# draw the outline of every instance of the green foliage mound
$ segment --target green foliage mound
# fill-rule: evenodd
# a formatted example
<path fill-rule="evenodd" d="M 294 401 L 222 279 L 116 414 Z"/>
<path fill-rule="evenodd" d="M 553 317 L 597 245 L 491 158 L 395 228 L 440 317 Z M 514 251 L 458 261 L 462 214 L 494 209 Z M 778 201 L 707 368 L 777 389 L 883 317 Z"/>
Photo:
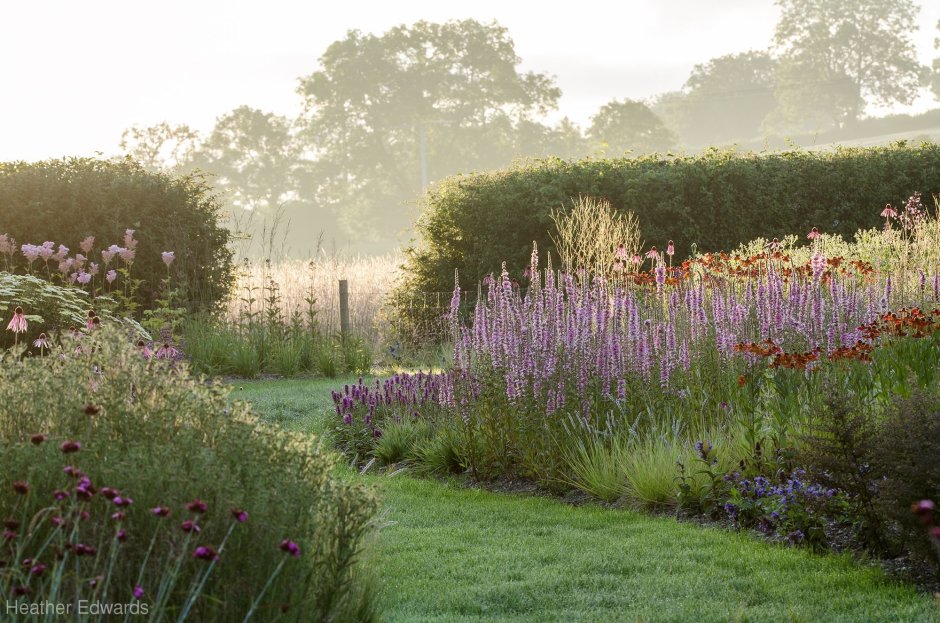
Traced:
<path fill-rule="evenodd" d="M 83 239 L 94 235 L 99 245 L 121 244 L 126 229 L 134 229 L 139 244 L 134 263 L 134 277 L 143 281 L 138 293 L 138 303 L 146 309 L 153 307 L 161 281 L 167 272 L 161 258 L 162 251 L 175 251 L 174 273 L 183 298 L 191 308 L 212 306 L 228 292 L 234 277 L 231 253 L 227 246 L 231 234 L 218 223 L 221 204 L 201 178 L 194 175 L 175 177 L 165 173 L 148 172 L 132 160 L 110 161 L 87 158 L 71 158 L 33 163 L 21 162 L 0 163 L 0 233 L 12 236 L 16 242 L 16 261 L 21 268 L 28 264 L 18 251 L 21 244 L 41 244 L 46 241 L 63 244 L 75 253 Z"/>
<path fill-rule="evenodd" d="M 664 249 L 668 240 L 674 240 L 677 258 L 697 252 L 725 250 L 757 237 L 770 238 L 793 232 L 807 232 L 813 227 L 849 238 L 858 230 L 881 225 L 879 214 L 885 203 L 899 204 L 917 190 L 927 197 L 940 190 L 940 145 L 926 143 L 917 147 L 899 143 L 886 147 L 841 149 L 830 152 L 794 152 L 762 154 L 715 151 L 699 156 L 567 161 L 552 159 L 520 164 L 505 170 L 448 178 L 430 190 L 417 226 L 421 241 L 409 250 L 402 291 L 452 291 L 454 284 L 454 269 L 458 269 L 462 287 L 470 288 L 504 261 L 520 282 L 534 242 L 557 258 L 552 238 L 554 225 L 549 212 L 570 207 L 579 196 L 585 195 L 607 200 L 614 208 L 635 212 L 645 244 Z"/>
<path fill-rule="evenodd" d="M 158 610 L 159 592 L 165 593 L 164 618 L 175 621 L 211 561 L 199 558 L 200 546 L 211 547 L 220 553 L 193 605 L 189 621 L 241 621 L 276 570 L 282 566 L 260 602 L 253 620 L 366 620 L 372 595 L 364 586 L 356 563 L 376 505 L 369 491 L 333 476 L 334 456 L 311 435 L 288 432 L 261 422 L 244 403 L 229 403 L 226 390 L 191 376 L 185 368 L 142 358 L 121 334 L 104 329 L 96 334 L 96 347 L 77 354 L 53 352 L 50 356 L 19 358 L 9 351 L 0 360 L 0 518 L 14 534 L 0 544 L 0 588 L 6 596 L 25 586 L 29 600 L 54 599 L 54 586 L 62 602 L 93 598 L 126 603 L 139 585 L 152 614 Z M 47 567 L 46 572 L 29 574 L 22 562 L 27 557 Z M 90 481 L 83 494 L 80 478 L 63 472 L 67 465 L 79 469 Z M 284 538 L 299 544 L 299 558 L 278 548 Z M 74 544 L 90 545 L 98 554 L 81 556 Z M 184 531 L 183 521 L 192 519 L 202 531 Z M 247 521 L 239 522 L 232 508 L 248 511 Z M 86 582 L 100 575 L 97 591 Z M 206 508 L 186 506 L 197 498 Z M 152 511 L 159 507 L 168 509 L 169 517 Z M 53 517 L 66 520 L 57 528 Z M 114 531 L 125 529 L 123 541 Z"/>

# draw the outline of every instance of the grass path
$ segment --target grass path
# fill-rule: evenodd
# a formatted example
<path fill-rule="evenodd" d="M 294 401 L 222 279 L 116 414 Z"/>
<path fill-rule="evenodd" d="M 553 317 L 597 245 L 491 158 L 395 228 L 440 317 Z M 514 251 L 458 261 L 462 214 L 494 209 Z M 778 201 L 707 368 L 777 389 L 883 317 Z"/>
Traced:
<path fill-rule="evenodd" d="M 383 587 L 381 607 L 387 621 L 481 622 L 486 621 L 750 621 L 874 621 L 923 622 L 940 621 L 940 606 L 932 599 L 886 581 L 879 571 L 858 566 L 846 557 L 814 555 L 805 550 L 774 546 L 745 535 L 680 523 L 676 520 L 593 506 L 573 507 L 552 499 L 470 490 L 455 483 L 417 479 L 403 475 L 359 477 L 375 485 L 383 498 L 385 526 L 377 537 L 370 562 L 379 573 Z M 251 400 L 259 412 L 290 429 L 324 433 L 330 391 L 345 381 L 317 381 L 242 382 L 234 397 Z"/>

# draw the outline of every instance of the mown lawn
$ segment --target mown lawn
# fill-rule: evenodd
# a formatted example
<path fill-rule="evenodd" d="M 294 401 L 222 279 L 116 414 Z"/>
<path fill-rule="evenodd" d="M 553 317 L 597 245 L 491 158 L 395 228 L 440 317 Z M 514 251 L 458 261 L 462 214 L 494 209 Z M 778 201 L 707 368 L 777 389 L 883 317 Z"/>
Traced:
<path fill-rule="evenodd" d="M 378 487 L 384 503 L 383 526 L 370 555 L 370 563 L 378 570 L 383 586 L 381 608 L 388 621 L 807 621 L 940 621 L 940 602 L 888 581 L 878 570 L 860 567 L 847 557 L 813 555 L 809 551 L 770 545 L 747 535 L 699 527 L 670 519 L 588 505 L 577 508 L 549 498 L 493 493 L 466 488 L 456 483 L 417 479 L 406 475 L 361 477 Z M 237 382 L 234 397 L 251 401 L 260 413 L 288 428 L 323 433 L 328 427 L 329 391 L 352 379 Z"/>

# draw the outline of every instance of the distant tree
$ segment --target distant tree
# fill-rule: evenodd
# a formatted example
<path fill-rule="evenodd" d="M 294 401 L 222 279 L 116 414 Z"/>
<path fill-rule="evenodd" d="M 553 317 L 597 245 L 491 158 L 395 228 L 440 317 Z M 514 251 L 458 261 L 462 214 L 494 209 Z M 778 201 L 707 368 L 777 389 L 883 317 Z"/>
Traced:
<path fill-rule="evenodd" d="M 932 83 L 932 89 L 937 99 L 940 99 L 940 55 L 933 62 L 933 71 L 931 83 Z M 935 49 L 940 50 L 940 36 L 938 36 L 934 42 Z M 940 32 L 940 21 L 938 21 L 937 28 Z"/>
<path fill-rule="evenodd" d="M 782 12 L 774 40 L 781 58 L 777 94 L 779 107 L 775 114 L 775 123 L 792 127 L 805 126 L 804 118 L 815 124 L 824 115 L 830 124 L 840 126 L 857 119 L 867 104 L 889 105 L 894 103 L 909 104 L 915 97 L 923 75 L 923 67 L 919 64 L 911 34 L 917 29 L 915 20 L 918 9 L 911 0 L 776 0 Z"/>
<path fill-rule="evenodd" d="M 192 156 L 190 164 L 215 176 L 214 185 L 226 191 L 230 205 L 243 210 L 272 214 L 276 208 L 296 196 L 295 170 L 298 165 L 299 155 L 293 137 L 290 121 L 283 117 L 248 107 L 242 106 L 218 118 L 213 129 Z"/>
<path fill-rule="evenodd" d="M 621 156 L 624 152 L 631 151 L 637 154 L 668 151 L 677 145 L 677 137 L 647 105 L 639 101 L 627 100 L 622 101 L 614 100 L 603 106 L 591 120 L 591 125 L 587 134 L 589 139 L 600 145 L 608 157 Z"/>
<path fill-rule="evenodd" d="M 200 134 L 185 124 L 171 125 L 165 121 L 155 125 L 146 127 L 135 125 L 123 132 L 119 146 L 123 153 L 130 156 L 145 168 L 151 171 L 167 170 L 185 165 L 192 157 L 200 142 Z"/>
<path fill-rule="evenodd" d="M 522 153 L 520 129 L 531 134 L 535 118 L 556 107 L 560 92 L 548 75 L 518 71 L 520 61 L 507 30 L 497 24 L 466 20 L 438 24 L 420 21 L 411 26 L 398 26 L 379 36 L 350 30 L 345 39 L 332 43 L 320 59 L 320 69 L 301 80 L 299 91 L 306 103 L 302 135 L 307 149 L 316 152 L 319 198 L 337 212 L 348 232 L 364 239 L 394 235 L 411 223 L 413 215 L 404 205 L 417 199 L 424 184 L 457 172 L 503 166 Z M 526 144 L 546 145 L 529 137 Z M 563 127 L 560 134 L 571 136 Z"/>
<path fill-rule="evenodd" d="M 715 58 L 704 64 L 695 65 L 685 85 L 687 95 L 680 108 L 682 133 L 681 137 L 684 142 L 694 145 L 712 145 L 736 139 L 751 139 L 759 134 L 762 122 L 776 106 L 775 90 L 777 63 L 767 52 L 749 51 Z"/>

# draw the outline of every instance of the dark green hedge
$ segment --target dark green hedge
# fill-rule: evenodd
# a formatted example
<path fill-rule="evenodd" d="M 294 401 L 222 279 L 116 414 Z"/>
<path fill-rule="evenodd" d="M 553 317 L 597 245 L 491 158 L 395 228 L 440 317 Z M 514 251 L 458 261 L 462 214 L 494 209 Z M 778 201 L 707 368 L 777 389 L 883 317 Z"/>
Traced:
<path fill-rule="evenodd" d="M 888 147 L 843 149 L 821 152 L 800 151 L 766 154 L 713 151 L 701 156 L 690 157 L 565 161 L 555 159 L 517 165 L 507 170 L 447 178 L 429 191 L 418 226 L 420 242 L 407 251 L 405 290 L 442 291 L 453 289 L 454 268 L 459 269 L 462 287 L 473 287 L 482 276 L 498 269 L 503 259 L 517 278 L 528 264 L 533 239 L 541 249 L 554 250 L 549 233 L 553 225 L 549 213 L 583 195 L 607 199 L 618 209 L 631 209 L 638 217 L 645 244 L 664 248 L 668 239 L 674 239 L 678 256 L 688 255 L 694 242 L 699 251 L 727 250 L 754 238 L 806 233 L 813 227 L 850 237 L 857 229 L 878 226 L 884 203 L 901 203 L 916 190 L 928 197 L 940 190 L 940 145 L 929 143 L 914 147 L 899 143 Z"/>
<path fill-rule="evenodd" d="M 24 243 L 41 244 L 47 240 L 70 247 L 72 256 L 79 251 L 79 242 L 90 234 L 96 237 L 96 250 L 114 244 L 122 245 L 125 229 L 135 229 L 138 242 L 132 276 L 145 280 L 139 295 L 141 305 L 150 306 L 166 270 L 161 258 L 161 251 L 175 251 L 176 257 L 173 273 L 190 309 L 210 307 L 228 292 L 234 277 L 231 251 L 228 247 L 229 231 L 218 223 L 221 204 L 201 178 L 148 172 L 131 160 L 111 161 L 87 158 L 74 158 L 33 163 L 21 162 L 0 163 L 0 232 L 12 235 L 19 246 Z M 25 265 L 22 255 L 17 253 L 18 261 Z"/>

